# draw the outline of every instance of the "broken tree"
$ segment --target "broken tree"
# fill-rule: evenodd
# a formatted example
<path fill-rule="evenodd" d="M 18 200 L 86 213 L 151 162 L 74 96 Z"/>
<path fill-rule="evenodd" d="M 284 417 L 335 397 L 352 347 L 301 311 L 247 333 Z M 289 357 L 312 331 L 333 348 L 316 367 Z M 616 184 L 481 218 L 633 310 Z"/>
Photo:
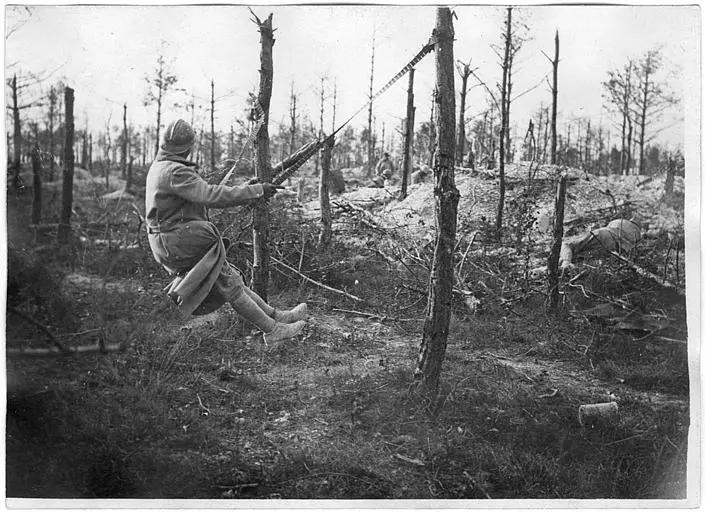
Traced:
<path fill-rule="evenodd" d="M 273 48 L 274 42 L 272 22 L 273 15 L 271 12 L 266 20 L 262 21 L 253 13 L 253 20 L 258 26 L 260 34 L 260 72 L 259 90 L 256 100 L 259 104 L 263 120 L 254 140 L 255 154 L 255 173 L 261 182 L 271 182 L 271 166 L 268 129 L 269 110 L 272 91 L 273 71 Z M 256 293 L 266 301 L 269 271 L 269 210 L 267 202 L 262 202 L 255 207 L 253 223 L 253 254 L 252 287 Z"/>
<path fill-rule="evenodd" d="M 330 201 L 329 195 L 330 171 L 332 151 L 335 139 L 332 137 L 326 139 L 326 142 L 321 151 L 321 170 L 319 180 L 319 199 L 321 215 L 320 220 L 321 226 L 321 230 L 319 238 L 319 244 L 321 248 L 327 247 L 330 243 L 332 236 L 332 225 Z"/>
<path fill-rule="evenodd" d="M 407 94 L 407 105 L 403 146 L 402 167 L 401 171 L 402 177 L 401 188 L 399 196 L 400 201 L 404 200 L 407 195 L 407 191 L 409 175 L 413 169 L 413 151 L 414 121 L 415 113 L 413 87 L 414 81 L 414 76 L 415 68 L 409 69 L 409 82 Z"/>
<path fill-rule="evenodd" d="M 451 311 L 454 270 L 453 262 L 459 195 L 454 179 L 455 135 L 455 102 L 453 45 L 454 33 L 450 8 L 437 8 L 435 31 L 436 97 L 436 123 L 438 131 L 438 142 L 433 160 L 435 208 L 437 231 L 423 334 L 415 377 L 419 387 L 434 396 L 437 392 L 441 367 L 445 356 Z"/>
<path fill-rule="evenodd" d="M 72 210 L 73 194 L 74 156 L 73 148 L 74 128 L 73 108 L 74 102 L 74 90 L 67 86 L 64 91 L 65 119 L 65 139 L 64 152 L 65 150 L 64 162 L 61 217 L 58 229 L 58 240 L 60 244 L 68 244 L 71 231 L 70 220 Z"/>

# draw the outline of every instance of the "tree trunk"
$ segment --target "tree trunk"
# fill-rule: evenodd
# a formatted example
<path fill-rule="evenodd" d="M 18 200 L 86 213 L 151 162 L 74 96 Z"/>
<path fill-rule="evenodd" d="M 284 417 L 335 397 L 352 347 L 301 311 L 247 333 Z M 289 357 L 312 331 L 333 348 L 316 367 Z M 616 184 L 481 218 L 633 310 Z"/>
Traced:
<path fill-rule="evenodd" d="M 435 35 L 437 39 L 435 45 L 436 83 L 438 141 L 434 163 L 434 190 L 437 233 L 429 286 L 429 292 L 418 363 L 414 376 L 420 389 L 432 396 L 437 395 L 441 367 L 445 356 L 451 311 L 454 270 L 453 263 L 459 194 L 454 181 L 455 131 L 455 101 L 453 43 L 454 33 L 450 8 L 437 8 Z"/>
<path fill-rule="evenodd" d="M 372 104 L 373 92 L 374 64 L 375 58 L 375 35 L 373 31 L 370 80 L 369 91 L 368 122 L 368 140 L 367 153 L 368 177 L 372 177 L 374 173 L 375 162 L 374 153 L 373 120 L 373 102 Z"/>
<path fill-rule="evenodd" d="M 509 59 L 507 65 L 507 88 L 505 114 L 506 115 L 505 152 L 505 163 L 509 162 L 513 162 L 513 155 L 511 145 L 510 113 L 512 89 L 513 84 L 512 81 L 512 74 L 514 51 L 512 48 L 513 43 L 511 39 L 511 15 L 510 15 L 509 38 L 510 46 Z"/>
<path fill-rule="evenodd" d="M 639 170 L 639 174 L 644 174 L 645 166 L 644 156 L 645 136 L 645 130 L 648 96 L 649 76 L 648 67 L 645 75 L 642 100 L 643 100 L 640 123 L 640 133 L 639 137 L 640 151 Z"/>
<path fill-rule="evenodd" d="M 512 8 L 508 6 L 506 24 L 504 57 L 502 67 L 502 78 L 501 101 L 500 105 L 501 109 L 501 121 L 499 139 L 499 195 L 495 226 L 495 235 L 498 242 L 502 239 L 503 211 L 505 196 L 505 139 L 508 127 L 507 123 L 508 119 L 508 87 L 509 65 L 511 46 L 511 14 Z"/>
<path fill-rule="evenodd" d="M 161 115 L 162 93 L 162 87 L 160 82 L 158 93 L 157 102 L 157 115 L 156 130 L 155 153 L 155 158 L 159 151 L 160 141 L 160 133 Z"/>
<path fill-rule="evenodd" d="M 211 141 L 210 154 L 210 160 L 211 170 L 215 170 L 215 141 L 214 118 L 215 105 L 214 88 L 214 81 L 212 78 L 211 83 L 211 100 L 210 121 Z"/>
<path fill-rule="evenodd" d="M 39 224 L 41 221 L 42 198 L 41 163 L 39 145 L 36 143 L 31 153 L 31 158 L 33 173 L 33 193 L 32 216 L 32 224 Z"/>
<path fill-rule="evenodd" d="M 54 177 L 55 164 L 54 153 L 54 119 L 56 104 L 56 92 L 53 86 L 52 88 L 51 86 L 49 96 L 49 144 L 50 162 L 49 175 L 51 181 Z"/>
<path fill-rule="evenodd" d="M 126 178 L 127 172 L 127 144 L 128 140 L 127 119 L 127 107 L 125 102 L 123 109 L 123 128 L 121 150 L 121 163 L 122 175 L 123 179 Z"/>
<path fill-rule="evenodd" d="M 17 90 L 17 80 L 16 75 L 14 75 L 11 83 L 12 95 L 13 134 L 13 161 L 14 181 L 13 185 L 17 186 L 19 176 L 21 167 L 21 153 L 22 139 Z"/>
<path fill-rule="evenodd" d="M 633 124 L 631 118 L 627 117 L 628 127 L 627 148 L 626 155 L 626 159 L 625 174 L 629 176 L 632 165 L 632 144 L 633 128 Z"/>
<path fill-rule="evenodd" d="M 87 141 L 88 139 L 87 128 L 85 128 L 82 135 L 82 141 L 81 162 L 81 166 L 85 169 L 89 168 L 87 163 L 88 157 L 88 150 Z"/>
<path fill-rule="evenodd" d="M 559 36 L 558 31 L 556 31 L 555 38 L 555 51 L 554 58 L 552 62 L 553 72 L 552 99 L 551 131 L 551 164 L 556 164 L 557 130 L 557 108 L 558 86 L 558 74 L 559 52 Z"/>
<path fill-rule="evenodd" d="M 58 242 L 63 245 L 68 244 L 70 236 L 71 230 L 70 220 L 72 211 L 72 201 L 74 165 L 74 153 L 73 149 L 74 129 L 73 107 L 74 105 L 74 90 L 69 87 L 65 87 L 64 94 L 65 120 L 65 137 L 64 150 L 65 152 L 64 161 L 62 197 L 62 208 L 60 221 L 58 231 Z"/>
<path fill-rule="evenodd" d="M 401 176 L 401 188 L 399 198 L 400 201 L 404 200 L 407 195 L 408 182 L 409 176 L 413 166 L 413 149 L 414 121 L 415 113 L 413 87 L 414 87 L 414 78 L 415 68 L 409 69 L 409 77 L 407 97 L 406 124 L 404 134 Z"/>
<path fill-rule="evenodd" d="M 126 185 L 125 190 L 128 191 L 131 189 L 132 185 L 132 177 L 133 165 L 134 157 L 130 157 L 127 169 Z"/>
<path fill-rule="evenodd" d="M 456 151 L 456 162 L 462 163 L 463 161 L 465 145 L 465 111 L 467 88 L 467 83 L 470 72 L 470 66 L 466 64 L 467 65 L 463 65 L 461 77 L 462 81 L 460 96 L 460 105 L 458 127 L 458 139 Z"/>
<path fill-rule="evenodd" d="M 92 134 L 89 134 L 89 138 L 88 139 L 89 143 L 88 150 L 88 167 L 87 167 L 89 171 L 92 171 L 92 167 L 93 157 L 92 159 L 93 151 Z"/>
<path fill-rule="evenodd" d="M 290 103 L 290 130 L 289 151 L 289 155 L 293 154 L 297 149 L 295 144 L 296 136 L 296 97 L 293 90 L 293 81 L 291 86 Z"/>
<path fill-rule="evenodd" d="M 564 213 L 566 190 L 566 177 L 564 173 L 559 180 L 555 202 L 555 211 L 553 231 L 553 241 L 550 252 L 548 262 L 549 300 L 549 306 L 551 310 L 557 310 L 559 299 L 559 279 L 560 275 L 558 266 L 563 237 L 563 229 Z"/>
<path fill-rule="evenodd" d="M 320 220 L 321 226 L 321 230 L 319 238 L 319 248 L 325 248 L 330 244 L 332 236 L 332 225 L 330 201 L 329 195 L 330 173 L 332 150 L 335 142 L 333 136 L 325 141 L 326 142 L 321 151 L 321 170 L 319 180 L 319 199 L 321 215 Z"/>
<path fill-rule="evenodd" d="M 259 89 L 257 98 L 262 109 L 264 119 L 255 139 L 254 144 L 256 153 L 255 164 L 256 175 L 261 182 L 271 182 L 271 166 L 268 128 L 269 110 L 272 91 L 273 71 L 273 47 L 274 41 L 272 23 L 273 13 L 264 21 L 257 19 L 260 35 L 261 50 L 260 55 L 260 74 Z M 259 202 L 254 211 L 253 230 L 253 262 L 252 287 L 256 293 L 266 301 L 269 271 L 269 211 L 267 202 Z"/>
<path fill-rule="evenodd" d="M 672 196 L 673 192 L 674 181 L 675 173 L 675 163 L 673 158 L 669 154 L 667 166 L 665 182 L 664 187 L 664 198 L 668 199 Z"/>
<path fill-rule="evenodd" d="M 434 165 L 433 158 L 436 145 L 436 127 L 434 119 L 435 115 L 436 101 L 436 91 L 434 90 L 432 94 L 432 101 L 431 116 L 429 126 L 429 144 L 428 148 L 429 152 L 429 157 L 428 164 L 431 168 Z"/>

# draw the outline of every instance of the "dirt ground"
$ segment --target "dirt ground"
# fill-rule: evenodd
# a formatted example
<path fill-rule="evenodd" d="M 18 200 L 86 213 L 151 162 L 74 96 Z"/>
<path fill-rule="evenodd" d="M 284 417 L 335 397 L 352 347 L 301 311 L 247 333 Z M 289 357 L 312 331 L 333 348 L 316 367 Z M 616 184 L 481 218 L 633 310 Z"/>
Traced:
<path fill-rule="evenodd" d="M 104 340 L 126 345 L 123 353 L 39 358 L 8 356 L 6 472 L 8 497 L 103 498 L 339 498 L 365 499 L 386 498 L 685 498 L 689 386 L 686 345 L 669 340 L 686 340 L 684 298 L 649 281 L 616 260 L 599 256 L 584 260 L 563 282 L 562 309 L 557 313 L 545 312 L 545 282 L 527 276 L 526 261 L 541 262 L 549 250 L 542 241 L 517 240 L 512 228 L 501 246 L 479 236 L 468 249 L 472 232 L 483 232 L 483 221 L 466 211 L 461 227 L 458 260 L 469 249 L 457 285 L 478 301 L 470 310 L 462 292 L 456 298 L 439 399 L 433 403 L 415 391 L 413 373 L 423 326 L 428 261 L 433 251 L 422 237 L 400 241 L 391 220 L 380 229 L 366 225 L 357 214 L 336 209 L 333 246 L 327 251 L 315 250 L 316 221 L 311 209 L 280 199 L 275 254 L 312 278 L 366 299 L 362 304 L 314 286 L 278 266 L 272 269 L 270 301 L 281 307 L 307 301 L 312 315 L 303 337 L 266 348 L 260 334 L 240 322 L 227 305 L 213 315 L 183 323 L 162 291 L 169 278 L 153 261 L 145 241 L 120 228 L 90 231 L 89 220 L 135 221 L 130 202 L 112 203 L 93 192 L 77 199 L 77 237 L 71 249 L 57 250 L 52 233 L 32 230 L 23 222 L 29 207 L 27 199 L 8 196 L 10 267 L 7 304 L 32 316 L 69 346 Z M 46 334 L 8 310 L 7 348 L 46 347 Z M 580 404 L 617 402 L 620 415 L 614 420 L 581 425 L 577 419 Z M 668 268 L 663 240 L 655 236 L 639 248 L 634 260 Z M 398 218 L 393 197 L 365 207 L 379 219 Z M 332 199 L 360 203 L 361 195 L 388 194 L 381 189 L 359 189 Z M 427 200 L 420 200 L 413 221 L 426 220 Z M 247 269 L 247 251 L 235 249 L 232 258 Z M 648 326 L 619 324 L 626 318 L 652 321 Z"/>

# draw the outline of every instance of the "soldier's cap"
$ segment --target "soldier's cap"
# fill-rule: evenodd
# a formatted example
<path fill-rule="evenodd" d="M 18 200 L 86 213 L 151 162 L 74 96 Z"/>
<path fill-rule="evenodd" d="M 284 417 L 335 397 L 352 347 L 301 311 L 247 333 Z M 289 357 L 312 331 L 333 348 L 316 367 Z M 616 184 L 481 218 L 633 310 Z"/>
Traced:
<path fill-rule="evenodd" d="M 191 126 L 185 120 L 178 119 L 168 124 L 163 135 L 162 140 L 161 148 L 166 151 L 173 153 L 183 153 L 192 148 L 195 140 L 195 134 Z"/>

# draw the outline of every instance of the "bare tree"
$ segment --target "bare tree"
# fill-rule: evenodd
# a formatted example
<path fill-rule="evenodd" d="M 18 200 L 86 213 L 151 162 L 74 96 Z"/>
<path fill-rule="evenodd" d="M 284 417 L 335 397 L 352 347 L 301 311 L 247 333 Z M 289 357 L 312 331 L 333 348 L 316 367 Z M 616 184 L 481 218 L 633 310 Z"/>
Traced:
<path fill-rule="evenodd" d="M 608 72 L 608 78 L 603 85 L 607 100 L 612 107 L 621 117 L 621 140 L 620 163 L 620 172 L 628 172 L 628 157 L 629 151 L 628 144 L 628 129 L 631 125 L 631 116 L 632 84 L 634 64 L 632 59 L 629 59 L 626 65 L 621 69 Z"/>
<path fill-rule="evenodd" d="M 321 227 L 321 231 L 319 237 L 319 247 L 324 248 L 330 244 L 332 236 L 332 225 L 330 201 L 329 195 L 330 173 L 332 150 L 335 141 L 333 137 L 329 137 L 321 150 L 321 170 L 319 180 L 319 200 L 321 215 L 320 219 Z"/>
<path fill-rule="evenodd" d="M 73 116 L 74 94 L 74 90 L 67 86 L 64 91 L 65 121 L 65 136 L 66 138 L 64 146 L 65 150 L 62 195 L 62 205 L 61 216 L 58 231 L 58 240 L 60 244 L 68 244 L 71 231 L 70 220 L 72 211 L 73 197 L 74 153 L 73 149 L 74 135 L 74 120 Z"/>
<path fill-rule="evenodd" d="M 297 98 L 294 92 L 294 85 L 293 80 L 291 85 L 290 102 L 290 107 L 289 111 L 290 119 L 290 131 L 289 150 L 289 154 L 293 154 L 296 150 L 296 123 L 297 119 L 296 106 Z"/>
<path fill-rule="evenodd" d="M 434 158 L 435 204 L 436 224 L 438 228 L 430 279 L 428 300 L 418 363 L 415 373 L 415 378 L 421 388 L 431 395 L 436 395 L 442 363 L 445 356 L 450 318 L 454 275 L 453 263 L 459 194 L 454 182 L 455 132 L 455 102 L 453 45 L 454 33 L 450 8 L 437 8 L 435 33 L 437 40 L 435 47 L 436 83 L 438 142 Z"/>
<path fill-rule="evenodd" d="M 552 95 L 552 103 L 551 120 L 550 124 L 551 128 L 551 158 L 550 163 L 555 165 L 557 162 L 556 158 L 557 146 L 557 108 L 558 86 L 558 75 L 559 53 L 559 34 L 557 29 L 556 31 L 554 41 L 554 55 L 553 60 L 544 53 L 544 54 L 552 65 L 553 80 L 550 87 Z"/>
<path fill-rule="evenodd" d="M 41 171 L 42 173 L 40 150 L 39 146 L 36 142 L 31 153 L 31 158 L 33 174 L 33 192 L 32 215 L 32 224 L 39 224 L 41 220 L 42 206 L 42 188 Z"/>
<path fill-rule="evenodd" d="M 374 145 L 375 143 L 373 133 L 373 93 L 374 73 L 375 51 L 375 39 L 376 35 L 373 29 L 372 43 L 370 81 L 368 100 L 369 100 L 368 113 L 368 129 L 367 152 L 368 177 L 371 177 L 373 173 L 375 163 L 374 152 Z"/>
<path fill-rule="evenodd" d="M 669 91 L 665 83 L 656 80 L 654 75 L 658 72 L 662 65 L 662 56 L 659 50 L 648 50 L 636 65 L 636 71 L 637 89 L 634 95 L 634 105 L 635 117 L 638 121 L 639 139 L 639 174 L 643 174 L 645 169 L 645 153 L 647 118 L 651 123 L 656 119 L 668 108 L 677 102 L 675 98 Z"/>
<path fill-rule="evenodd" d="M 215 80 L 211 79 L 211 97 L 210 104 L 211 102 L 210 117 L 210 160 L 211 170 L 215 170 L 215 138 L 216 140 L 214 125 L 215 106 L 214 85 L 214 81 Z"/>
<path fill-rule="evenodd" d="M 550 309 L 553 310 L 557 309 L 559 298 L 559 291 L 558 287 L 560 278 L 558 266 L 563 237 L 563 229 L 564 213 L 566 190 L 566 175 L 562 174 L 558 182 L 555 204 L 555 210 L 553 230 L 553 240 L 548 260 L 549 304 Z"/>
<path fill-rule="evenodd" d="M 508 82 L 512 49 L 512 23 L 511 19 L 512 11 L 512 7 L 508 7 L 505 25 L 504 40 L 504 54 L 502 66 L 502 78 L 500 110 L 501 114 L 501 122 L 499 140 L 499 195 L 495 226 L 496 239 L 500 242 L 502 234 L 503 212 L 505 197 L 505 138 L 508 128 Z"/>
<path fill-rule="evenodd" d="M 413 166 L 413 149 L 414 121 L 415 113 L 413 88 L 414 86 L 414 78 L 415 68 L 409 69 L 409 78 L 407 94 L 407 104 L 404 134 L 403 147 L 402 167 L 401 171 L 402 177 L 399 199 L 401 201 L 405 199 L 407 195 L 408 179 Z"/>
<path fill-rule="evenodd" d="M 456 150 L 456 161 L 462 163 L 464 154 L 465 142 L 465 110 L 467 90 L 467 82 L 470 75 L 471 74 L 470 63 L 464 63 L 458 60 L 457 65 L 457 69 L 462 81 L 460 93 L 460 103 L 458 127 L 458 140 Z"/>
<path fill-rule="evenodd" d="M 125 178 L 127 177 L 127 163 L 128 157 L 127 153 L 128 143 L 127 113 L 127 107 L 126 102 L 123 106 L 123 130 L 121 138 L 121 159 L 122 177 Z"/>
<path fill-rule="evenodd" d="M 253 21 L 257 24 L 260 34 L 260 71 L 259 90 L 256 98 L 263 117 L 263 122 L 257 133 L 254 142 L 256 155 L 255 164 L 256 175 L 261 182 L 269 182 L 271 178 L 271 165 L 268 128 L 269 112 L 272 91 L 273 71 L 273 48 L 274 42 L 272 20 L 273 14 L 269 14 L 268 18 L 262 21 L 253 13 Z M 266 201 L 255 206 L 253 224 L 253 256 L 252 285 L 257 294 L 266 301 L 268 284 L 269 268 L 269 209 Z"/>
<path fill-rule="evenodd" d="M 156 103 L 157 109 L 155 154 L 159 152 L 160 138 L 160 132 L 162 108 L 164 98 L 168 91 L 177 81 L 177 77 L 171 72 L 167 63 L 163 55 L 159 54 L 157 61 L 157 66 L 152 76 L 146 76 L 145 79 L 149 88 L 146 95 L 144 104 L 147 106 Z"/>

